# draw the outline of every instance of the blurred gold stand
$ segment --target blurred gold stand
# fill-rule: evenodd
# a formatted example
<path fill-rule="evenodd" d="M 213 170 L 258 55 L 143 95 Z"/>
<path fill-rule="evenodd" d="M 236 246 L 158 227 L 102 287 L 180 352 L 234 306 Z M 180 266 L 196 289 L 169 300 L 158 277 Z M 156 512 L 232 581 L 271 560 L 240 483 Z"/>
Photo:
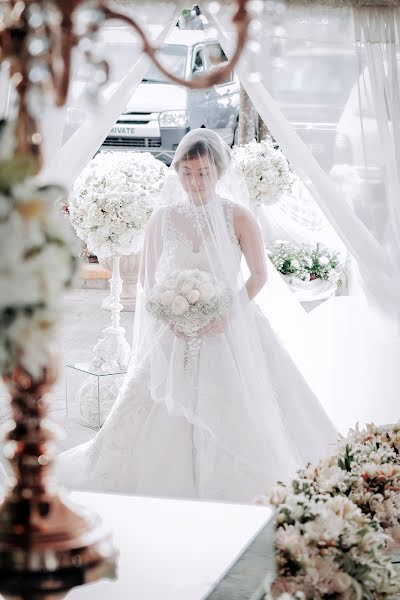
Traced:
<path fill-rule="evenodd" d="M 116 577 L 116 553 L 109 534 L 103 529 L 98 517 L 60 497 L 49 477 L 49 468 L 52 462 L 47 452 L 47 444 L 55 438 L 54 427 L 46 420 L 47 406 L 43 398 L 56 379 L 56 374 L 46 370 L 41 381 L 36 382 L 22 369 L 16 369 L 6 383 L 11 393 L 13 417 L 6 439 L 5 452 L 10 461 L 15 476 L 15 480 L 0 506 L 0 592 L 5 598 L 30 600 L 62 598 L 73 587 L 105 577 Z"/>

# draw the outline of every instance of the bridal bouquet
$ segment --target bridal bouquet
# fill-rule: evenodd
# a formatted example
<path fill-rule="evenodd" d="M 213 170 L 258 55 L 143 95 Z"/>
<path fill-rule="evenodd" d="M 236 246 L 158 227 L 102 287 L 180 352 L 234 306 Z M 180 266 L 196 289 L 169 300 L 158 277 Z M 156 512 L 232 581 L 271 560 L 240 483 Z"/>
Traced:
<path fill-rule="evenodd" d="M 291 191 L 294 181 L 294 177 L 289 167 L 288 161 L 280 150 L 274 148 L 273 144 L 269 141 L 265 141 L 257 142 L 253 141 L 246 145 L 235 147 L 233 151 L 233 156 L 238 162 L 243 172 L 248 187 L 250 198 L 260 204 L 272 204 L 278 201 L 283 194 Z"/>
<path fill-rule="evenodd" d="M 144 228 L 157 204 L 167 170 L 166 166 L 149 153 L 119 152 L 107 152 L 98 154 L 83 171 L 74 186 L 71 200 L 68 209 L 71 221 L 79 237 L 86 242 L 89 249 L 101 258 L 116 255 L 125 255 L 141 252 L 144 236 Z"/>
<path fill-rule="evenodd" d="M 39 186 L 31 176 L 28 157 L 14 156 L 7 149 L 8 141 L 4 122 L 0 122 L 0 375 L 9 375 L 18 366 L 22 366 L 32 377 L 39 377 L 43 368 L 48 365 L 48 352 L 61 311 L 60 304 L 63 291 L 71 286 L 77 269 L 77 259 L 55 200 L 65 192 L 57 186 Z"/>
<path fill-rule="evenodd" d="M 189 270 L 175 271 L 172 275 L 154 287 L 147 302 L 147 310 L 155 317 L 189 337 L 195 337 L 198 331 L 212 322 L 225 316 L 228 312 L 231 305 L 232 294 L 229 288 L 223 283 L 214 278 L 210 272 L 195 269 Z"/>
<path fill-rule="evenodd" d="M 331 496 L 327 494 L 320 494 L 310 497 L 302 493 L 295 493 L 281 488 L 281 496 L 276 503 L 278 509 L 277 517 L 276 547 L 278 576 L 272 584 L 267 584 L 267 598 L 279 598 L 286 593 L 299 598 L 299 591 L 305 600 L 347 600 L 392 598 L 400 592 L 400 578 L 386 552 L 387 540 L 388 536 L 350 500 L 344 496 Z"/>
<path fill-rule="evenodd" d="M 271 261 L 279 272 L 283 275 L 293 277 L 305 281 L 309 281 L 317 279 L 328 281 L 332 283 L 339 283 L 340 275 L 343 270 L 343 266 L 338 253 L 332 251 L 318 244 L 314 247 L 304 245 L 300 246 L 296 246 L 284 241 L 278 241 L 267 251 Z"/>

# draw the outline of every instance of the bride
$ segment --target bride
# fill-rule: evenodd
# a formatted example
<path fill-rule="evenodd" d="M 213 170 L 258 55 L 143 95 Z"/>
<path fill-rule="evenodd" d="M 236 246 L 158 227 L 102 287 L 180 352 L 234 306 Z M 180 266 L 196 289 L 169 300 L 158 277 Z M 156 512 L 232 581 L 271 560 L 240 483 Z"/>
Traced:
<path fill-rule="evenodd" d="M 198 129 L 188 133 L 180 143 L 162 194 L 163 205 L 153 216 L 147 228 L 140 270 L 132 355 L 128 371 L 116 402 L 103 427 L 92 441 L 67 451 L 58 457 L 58 475 L 63 482 L 75 488 L 163 496 L 251 502 L 255 495 L 263 493 L 277 481 L 289 478 L 301 465 L 324 457 L 337 437 L 335 429 L 264 314 L 253 301 L 264 286 L 270 286 L 259 227 L 246 206 L 246 187 L 232 160 L 229 147 L 212 130 Z"/>

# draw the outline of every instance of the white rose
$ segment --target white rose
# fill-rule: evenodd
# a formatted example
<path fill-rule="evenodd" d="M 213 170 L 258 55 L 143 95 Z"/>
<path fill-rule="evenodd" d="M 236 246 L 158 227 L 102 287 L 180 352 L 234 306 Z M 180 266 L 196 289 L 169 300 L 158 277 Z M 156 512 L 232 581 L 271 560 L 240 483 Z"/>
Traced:
<path fill-rule="evenodd" d="M 195 289 L 192 289 L 187 295 L 187 299 L 190 304 L 194 304 L 197 303 L 200 298 L 200 294 L 199 290 Z"/>
<path fill-rule="evenodd" d="M 202 299 L 207 302 L 211 300 L 215 297 L 216 291 L 214 287 L 211 283 L 206 283 L 202 284 L 199 291 Z"/>
<path fill-rule="evenodd" d="M 325 266 L 329 264 L 330 261 L 329 261 L 328 257 L 324 256 L 320 256 L 322 257 L 319 257 L 318 261 L 321 266 Z"/>
<path fill-rule="evenodd" d="M 161 295 L 160 299 L 163 306 L 167 306 L 170 307 L 173 303 L 175 296 L 175 294 L 170 290 L 165 290 Z"/>
<path fill-rule="evenodd" d="M 185 282 L 181 287 L 181 292 L 186 296 L 193 290 L 193 286 L 191 282 L 187 281 L 189 282 Z"/>
<path fill-rule="evenodd" d="M 180 295 L 176 296 L 172 304 L 171 309 L 174 315 L 179 316 L 183 315 L 189 308 L 189 304 L 185 297 L 184 297 Z"/>

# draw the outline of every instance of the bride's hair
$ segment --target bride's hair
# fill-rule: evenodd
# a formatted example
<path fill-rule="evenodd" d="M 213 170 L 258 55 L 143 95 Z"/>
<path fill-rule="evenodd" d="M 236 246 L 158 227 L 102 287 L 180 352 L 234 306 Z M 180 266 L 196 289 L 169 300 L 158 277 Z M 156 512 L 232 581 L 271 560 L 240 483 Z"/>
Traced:
<path fill-rule="evenodd" d="M 177 149 L 172 165 L 177 172 L 180 162 L 184 160 L 189 160 L 203 156 L 208 156 L 211 161 L 215 164 L 217 171 L 218 178 L 223 176 L 231 161 L 230 150 L 226 143 L 213 131 L 206 129 L 197 129 L 190 132 L 183 138 Z"/>

